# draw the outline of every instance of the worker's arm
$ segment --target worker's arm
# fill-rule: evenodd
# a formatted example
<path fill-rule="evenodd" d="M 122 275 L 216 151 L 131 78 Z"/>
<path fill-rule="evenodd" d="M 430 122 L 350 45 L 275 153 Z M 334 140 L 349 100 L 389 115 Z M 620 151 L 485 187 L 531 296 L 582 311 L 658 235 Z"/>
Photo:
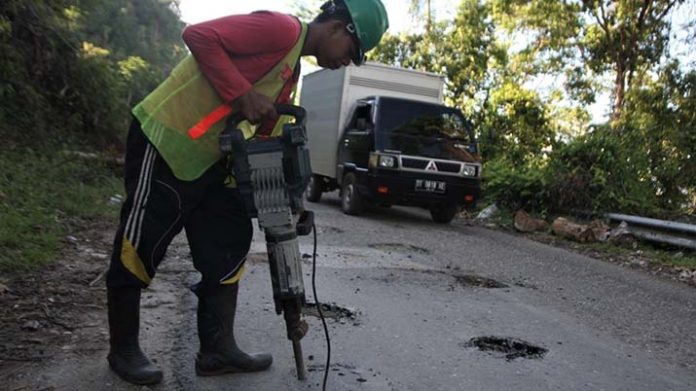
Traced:
<path fill-rule="evenodd" d="M 225 102 L 235 105 L 251 122 L 256 122 L 262 118 L 272 117 L 275 113 L 271 99 L 253 91 L 251 82 L 243 76 L 234 62 L 234 57 L 251 56 L 277 52 L 284 53 L 294 46 L 300 28 L 297 21 L 283 14 L 268 12 L 258 12 L 247 15 L 233 15 L 189 26 L 184 31 L 182 37 L 194 56 L 203 74 Z M 269 69 L 276 64 L 268 64 Z"/>

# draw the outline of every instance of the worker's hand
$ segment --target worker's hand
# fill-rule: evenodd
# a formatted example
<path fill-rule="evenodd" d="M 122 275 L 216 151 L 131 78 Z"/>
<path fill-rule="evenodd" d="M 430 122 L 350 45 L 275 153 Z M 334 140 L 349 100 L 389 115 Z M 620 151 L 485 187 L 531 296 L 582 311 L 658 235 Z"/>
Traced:
<path fill-rule="evenodd" d="M 271 99 L 251 89 L 249 92 L 237 98 L 234 102 L 236 107 L 251 124 L 256 124 L 264 120 L 269 120 L 277 118 L 278 115 Z"/>

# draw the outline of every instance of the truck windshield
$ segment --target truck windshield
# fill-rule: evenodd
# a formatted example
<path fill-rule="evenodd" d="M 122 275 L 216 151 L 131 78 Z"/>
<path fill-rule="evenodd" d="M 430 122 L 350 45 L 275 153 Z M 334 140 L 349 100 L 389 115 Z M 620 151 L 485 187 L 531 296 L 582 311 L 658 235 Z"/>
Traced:
<path fill-rule="evenodd" d="M 438 157 L 447 157 L 443 151 L 453 144 L 464 145 L 473 144 L 470 126 L 458 110 L 439 105 L 396 99 L 382 99 L 379 104 L 379 110 L 376 140 L 378 148 L 383 150 L 388 149 L 401 151 L 402 153 Z"/>

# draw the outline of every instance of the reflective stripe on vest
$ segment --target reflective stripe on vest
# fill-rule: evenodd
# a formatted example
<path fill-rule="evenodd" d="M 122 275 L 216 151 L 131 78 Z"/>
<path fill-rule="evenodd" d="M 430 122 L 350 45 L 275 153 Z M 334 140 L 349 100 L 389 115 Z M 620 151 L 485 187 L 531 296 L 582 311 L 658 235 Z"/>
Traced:
<path fill-rule="evenodd" d="M 133 109 L 133 114 L 139 121 L 144 133 L 152 143 L 169 166 L 177 178 L 188 181 L 195 180 L 221 158 L 218 142 L 218 137 L 225 124 L 224 119 L 232 112 L 232 108 L 225 104 L 201 72 L 194 58 L 190 54 L 176 66 L 167 79 Z M 287 68 L 293 70 L 298 62 L 307 32 L 307 24 L 301 23 L 301 33 L 295 45 L 281 61 L 262 78 L 252 85 L 254 90 L 276 101 L 287 82 L 292 83 L 292 73 L 288 76 Z M 252 137 L 254 130 L 247 122 L 239 126 L 244 128 L 246 137 Z M 290 117 L 281 116 L 273 132 L 274 135 Z M 189 130 L 195 135 L 195 139 L 189 136 Z"/>

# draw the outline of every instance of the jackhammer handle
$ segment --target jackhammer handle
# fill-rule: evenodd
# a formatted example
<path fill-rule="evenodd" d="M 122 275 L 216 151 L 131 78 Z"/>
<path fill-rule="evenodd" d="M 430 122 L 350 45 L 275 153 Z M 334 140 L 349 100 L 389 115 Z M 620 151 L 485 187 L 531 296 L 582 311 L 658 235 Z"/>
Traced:
<path fill-rule="evenodd" d="M 295 120 L 298 125 L 305 126 L 306 124 L 306 110 L 302 107 L 293 105 L 285 104 L 274 104 L 274 106 L 278 115 L 285 115 L 292 116 Z M 242 113 L 242 112 L 238 111 L 230 115 L 226 123 L 226 129 L 234 130 L 238 127 L 239 123 L 246 119 L 245 118 Z"/>
<path fill-rule="evenodd" d="M 287 115 L 291 116 L 295 118 L 296 124 L 300 125 L 304 127 L 306 124 L 306 111 L 303 107 L 293 105 L 285 104 L 275 104 L 275 109 L 279 115 Z"/>

